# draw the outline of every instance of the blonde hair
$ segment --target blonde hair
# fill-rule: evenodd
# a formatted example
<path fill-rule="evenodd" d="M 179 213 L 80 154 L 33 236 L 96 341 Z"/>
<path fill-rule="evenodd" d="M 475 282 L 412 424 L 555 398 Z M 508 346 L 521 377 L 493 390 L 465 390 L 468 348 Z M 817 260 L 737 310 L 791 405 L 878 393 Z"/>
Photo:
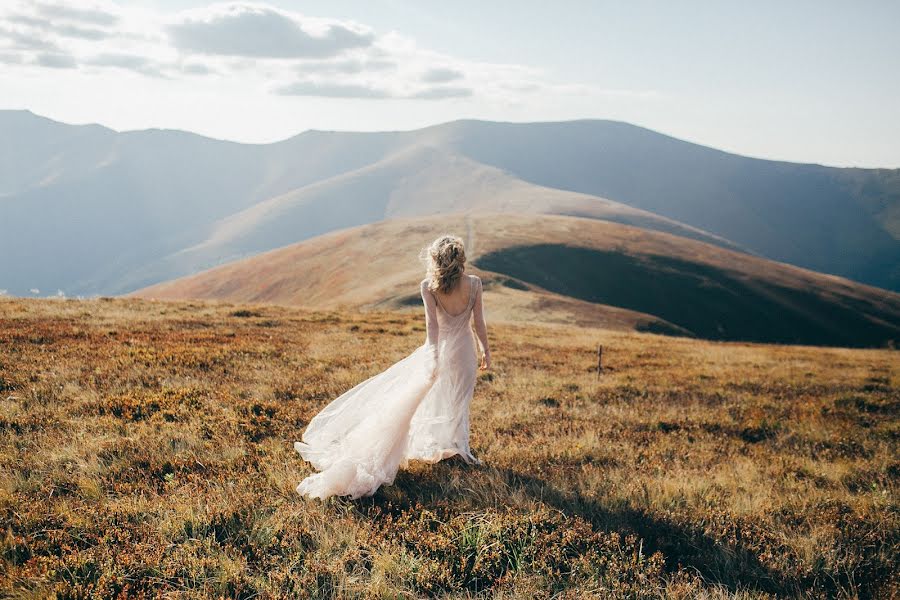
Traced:
<path fill-rule="evenodd" d="M 426 264 L 427 271 L 428 287 L 432 292 L 439 291 L 446 294 L 452 290 L 461 278 L 466 260 L 464 244 L 460 237 L 449 235 L 443 235 L 435 240 L 431 245 L 423 250 L 421 257 Z"/>

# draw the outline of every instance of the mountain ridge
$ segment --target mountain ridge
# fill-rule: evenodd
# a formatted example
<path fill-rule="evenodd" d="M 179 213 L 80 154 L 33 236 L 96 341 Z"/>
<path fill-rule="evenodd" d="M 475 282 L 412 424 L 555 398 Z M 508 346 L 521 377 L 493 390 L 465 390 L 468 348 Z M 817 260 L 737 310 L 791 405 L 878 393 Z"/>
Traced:
<path fill-rule="evenodd" d="M 900 167 L 870 167 L 854 165 L 836 165 L 817 162 L 802 162 L 747 154 L 737 151 L 723 150 L 698 141 L 691 140 L 648 127 L 616 119 L 592 118 L 528 121 L 511 121 L 464 118 L 449 120 L 417 128 L 361 131 L 357 130 L 329 129 L 312 128 L 303 130 L 280 139 L 264 142 L 251 142 L 217 137 L 189 130 L 165 127 L 152 127 L 133 129 L 117 129 L 97 122 L 71 123 L 37 113 L 30 109 L 0 109 L 0 116 L 4 113 L 17 113 L 24 114 L 57 124 L 73 127 L 97 127 L 114 133 L 125 134 L 147 132 L 171 132 L 182 133 L 212 141 L 248 146 L 266 146 L 283 144 L 309 134 L 400 134 L 416 132 L 462 124 L 535 125 L 550 125 L 566 123 L 603 123 L 623 125 L 684 143 L 705 148 L 728 155 L 753 160 L 768 162 L 821 167 L 832 169 L 887 171 L 899 171 Z"/>
<path fill-rule="evenodd" d="M 508 206 L 519 212 L 526 198 L 543 197 L 541 210 L 578 200 L 584 207 L 569 213 L 610 219 L 614 204 L 619 215 L 641 215 L 643 227 L 670 228 L 745 251 L 894 290 L 900 289 L 900 170 L 868 170 L 833 168 L 741 157 L 619 121 L 594 119 L 534 123 L 504 123 L 466 119 L 409 131 L 356 133 L 310 130 L 271 144 L 243 144 L 175 130 L 139 130 L 120 133 L 98 125 L 68 126 L 29 112 L 0 113 L 0 220 L 16 224 L 0 242 L 0 287 L 25 296 L 30 288 L 61 289 L 70 295 L 117 294 L 358 223 L 354 218 L 365 213 L 369 221 L 416 212 L 428 204 L 440 212 L 455 212 L 481 198 L 486 211 L 497 211 L 499 201 L 478 189 L 470 172 L 452 165 L 467 160 L 473 171 L 501 173 L 506 186 L 494 195 L 520 196 Z M 378 189 L 332 187 L 330 198 L 310 198 L 307 212 L 294 212 L 282 235 L 269 240 L 262 232 L 248 233 L 254 243 L 226 245 L 211 253 L 194 253 L 227 218 L 233 222 L 286 194 L 371 167 L 398 153 L 433 148 L 449 158 L 444 166 L 453 182 L 428 175 L 428 163 L 412 161 L 407 172 L 397 172 Z M 335 197 L 355 207 L 316 228 L 307 226 L 312 214 L 324 215 Z M 460 191 L 457 199 L 446 196 L 455 184 Z M 392 201 L 400 196 L 406 198 L 404 207 Z M 443 194 L 443 205 L 431 200 Z M 410 192 L 414 181 L 423 186 Z M 178 262 L 190 255 L 198 260 Z"/>

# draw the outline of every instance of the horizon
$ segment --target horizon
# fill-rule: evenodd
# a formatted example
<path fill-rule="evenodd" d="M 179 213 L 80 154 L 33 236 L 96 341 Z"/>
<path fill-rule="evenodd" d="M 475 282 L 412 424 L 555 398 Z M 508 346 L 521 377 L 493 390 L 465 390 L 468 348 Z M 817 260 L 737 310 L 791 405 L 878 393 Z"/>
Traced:
<path fill-rule="evenodd" d="M 616 123 L 644 130 L 685 143 L 694 145 L 740 157 L 755 160 L 837 168 L 879 170 L 900 170 L 899 167 L 841 165 L 826 164 L 820 162 L 796 160 L 785 160 L 739 153 L 708 145 L 635 123 L 614 119 L 588 117 L 556 120 L 532 121 L 508 121 L 473 118 L 462 118 L 444 121 L 409 129 L 361 130 L 327 129 L 310 128 L 267 142 L 248 142 L 232 139 L 215 137 L 191 130 L 162 127 L 151 127 L 132 129 L 119 129 L 94 121 L 76 123 L 61 121 L 26 108 L 19 109 L 0 109 L 0 112 L 22 112 L 63 125 L 76 127 L 85 126 L 98 126 L 118 134 L 125 134 L 152 131 L 163 131 L 189 134 L 213 141 L 253 146 L 264 146 L 282 143 L 308 133 L 370 134 L 387 133 L 408 133 L 463 122 L 520 125 L 558 124 L 584 122 L 594 123 L 599 122 Z"/>
<path fill-rule="evenodd" d="M 344 0 L 300 12 L 289 0 L 215 3 L 202 0 L 42 0 L 38 3 L 15 0 L 0 6 L 0 108 L 28 110 L 56 121 L 75 124 L 95 123 L 119 132 L 154 129 L 186 131 L 214 139 L 253 144 L 273 143 L 306 131 L 364 132 L 413 130 L 459 120 L 519 123 L 606 120 L 628 123 L 696 144 L 752 158 L 839 167 L 900 168 L 899 81 L 883 74 L 900 70 L 900 42 L 889 27 L 900 18 L 900 5 L 876 1 L 862 9 L 836 4 L 762 2 L 752 6 L 585 3 L 579 1 L 559 7 L 527 2 L 515 12 L 465 1 L 449 6 L 422 6 L 402 0 L 375 4 Z"/>

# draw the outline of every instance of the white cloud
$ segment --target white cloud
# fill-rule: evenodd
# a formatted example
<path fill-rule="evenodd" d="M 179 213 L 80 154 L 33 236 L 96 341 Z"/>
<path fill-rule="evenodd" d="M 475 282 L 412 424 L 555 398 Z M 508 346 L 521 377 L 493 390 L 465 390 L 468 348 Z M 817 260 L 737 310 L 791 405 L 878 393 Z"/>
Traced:
<path fill-rule="evenodd" d="M 297 72 L 301 74 L 342 74 L 349 75 L 367 72 L 371 73 L 394 69 L 398 65 L 393 61 L 384 59 L 362 58 L 356 57 L 337 60 L 324 60 L 304 61 L 297 65 Z"/>
<path fill-rule="evenodd" d="M 41 35 L 29 32 L 21 27 L 8 28 L 0 26 L 0 40 L 7 49 L 28 50 L 59 51 L 59 47 L 54 43 Z"/>
<path fill-rule="evenodd" d="M 156 77 L 162 77 L 163 75 L 159 67 L 152 61 L 142 56 L 131 54 L 126 54 L 106 53 L 84 60 L 85 64 L 103 67 L 114 67 L 122 69 L 131 70 L 143 74 Z"/>
<path fill-rule="evenodd" d="M 82 27 L 74 25 L 59 25 L 52 28 L 52 31 L 64 37 L 78 38 L 90 40 L 102 40 L 112 36 L 112 33 L 104 30 L 90 27 Z"/>
<path fill-rule="evenodd" d="M 389 91 L 358 84 L 322 83 L 311 81 L 299 81 L 276 88 L 276 93 L 288 96 L 315 96 L 339 98 L 389 98 L 393 96 Z"/>
<path fill-rule="evenodd" d="M 445 87 L 436 87 L 423 90 L 412 95 L 411 98 L 429 100 L 438 100 L 452 98 L 458 98 L 469 97 L 473 95 L 473 89 L 462 87 L 455 87 L 447 86 Z"/>
<path fill-rule="evenodd" d="M 68 23 L 63 23 L 49 19 L 33 16 L 26 14 L 12 14 L 7 19 L 8 23 L 15 25 L 22 26 L 43 32 L 48 32 L 57 34 L 64 37 L 79 38 L 93 40 L 100 40 L 111 36 L 111 32 L 106 30 L 91 26 L 87 27 Z"/>
<path fill-rule="evenodd" d="M 51 19 L 59 19 L 89 24 L 107 26 L 114 25 L 120 20 L 111 7 L 95 2 L 86 2 L 79 6 L 72 6 L 78 2 L 65 3 L 53 2 L 40 2 L 35 4 L 38 14 Z"/>
<path fill-rule="evenodd" d="M 175 81 L 202 77 L 206 81 L 233 82 L 283 97 L 316 97 L 329 98 L 441 100 L 482 96 L 504 102 L 514 91 L 501 85 L 509 77 L 517 81 L 539 77 L 535 71 L 515 65 L 496 65 L 460 60 L 419 47 L 415 41 L 394 31 L 379 35 L 369 27 L 351 21 L 310 17 L 259 3 L 235 2 L 170 14 L 148 13 L 87 0 L 45 0 L 37 4 L 14 0 L 0 9 L 0 64 L 25 68 L 77 69 L 83 77 L 109 70 L 127 71 L 150 77 Z"/>
<path fill-rule="evenodd" d="M 265 58 L 307 58 L 336 56 L 348 50 L 371 45 L 374 39 L 373 31 L 351 23 L 308 18 L 264 5 L 235 3 L 186 13 L 167 28 L 174 45 L 181 50 L 203 54 Z"/>
<path fill-rule="evenodd" d="M 11 14 L 6 19 L 7 22 L 11 24 L 22 25 L 30 27 L 45 28 L 50 25 L 50 21 L 44 19 L 22 14 Z"/>
<path fill-rule="evenodd" d="M 44 67 L 60 69 L 71 69 L 77 67 L 77 63 L 73 56 L 66 54 L 41 53 L 36 56 L 35 60 L 36 64 Z"/>
<path fill-rule="evenodd" d="M 64 120 L 99 121 L 116 128 L 159 126 L 189 129 L 218 137 L 255 141 L 271 140 L 302 126 L 319 126 L 326 117 L 330 126 L 371 128 L 376 119 L 380 127 L 417 126 L 459 117 L 461 113 L 489 118 L 522 118 L 530 108 L 574 104 L 596 108 L 596 98 L 629 99 L 628 90 L 607 92 L 596 87 L 552 83 L 541 70 L 523 65 L 482 62 L 433 51 L 398 31 L 379 32 L 366 25 L 345 19 L 316 18 L 265 4 L 239 1 L 177 12 L 92 0 L 0 0 L 0 83 L 5 84 L 6 105 L 32 108 Z M 332 101 L 369 102 L 365 116 L 341 114 L 347 104 Z M 371 100 L 404 100 L 402 115 L 390 103 Z M 154 108 L 148 111 L 145 98 L 154 96 Z M 64 101 L 53 94 L 60 88 L 66 91 Z M 256 125 L 266 122 L 265 133 Z M 242 118 L 251 111 L 254 119 Z M 6 93 L 11 84 L 15 94 Z"/>
<path fill-rule="evenodd" d="M 423 74 L 422 81 L 428 83 L 445 83 L 463 78 L 463 73 L 456 69 L 445 67 L 436 67 L 430 69 Z"/>
<path fill-rule="evenodd" d="M 210 75 L 217 72 L 205 64 L 199 63 L 189 63 L 182 65 L 181 70 L 184 73 L 190 75 Z"/>
<path fill-rule="evenodd" d="M 347 83 L 337 83 L 319 82 L 311 80 L 303 80 L 275 88 L 275 93 L 286 96 L 315 96 L 337 98 L 348 98 L 434 100 L 471 97 L 474 91 L 464 87 L 439 86 L 408 93 L 382 88 L 374 85 Z"/>
<path fill-rule="evenodd" d="M 6 63 L 4 64 L 14 65 L 21 64 L 23 61 L 22 55 L 17 53 L 11 52 L 0 52 L 0 63 Z"/>
<path fill-rule="evenodd" d="M 40 290 L 37 288 L 31 288 L 29 291 L 33 294 L 40 294 Z"/>

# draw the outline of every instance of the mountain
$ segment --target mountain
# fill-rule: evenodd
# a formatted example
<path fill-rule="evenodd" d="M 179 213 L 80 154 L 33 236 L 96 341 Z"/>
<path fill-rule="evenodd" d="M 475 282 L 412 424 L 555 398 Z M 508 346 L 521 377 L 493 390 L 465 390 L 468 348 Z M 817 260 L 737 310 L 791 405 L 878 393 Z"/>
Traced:
<path fill-rule="evenodd" d="M 466 239 L 470 266 L 484 279 L 486 312 L 494 319 L 536 322 L 560 322 L 696 336 L 709 339 L 853 346 L 879 346 L 900 338 L 900 295 L 887 291 L 670 234 L 594 219 L 545 215 L 473 214 L 391 220 L 335 232 L 133 293 L 137 297 L 163 299 L 199 299 L 286 304 L 318 309 L 359 308 L 391 308 L 422 305 L 417 290 L 424 269 L 416 258 L 420 249 L 442 232 L 457 232 Z"/>
<path fill-rule="evenodd" d="M 226 142 L 177 131 L 153 130 L 118 133 L 96 125 L 68 126 L 24 111 L 0 111 L 0 222 L 7 224 L 0 239 L 0 288 L 25 296 L 31 288 L 85 295 L 123 293 L 333 231 L 390 218 L 463 212 L 572 215 L 634 225 L 751 253 L 900 291 L 900 170 L 843 169 L 751 159 L 677 140 L 636 126 L 610 121 L 517 124 L 460 121 L 409 132 L 349 133 L 310 131 L 274 144 L 255 145 Z"/>
<path fill-rule="evenodd" d="M 900 291 L 900 169 L 848 169 L 747 158 L 693 144 L 624 123 L 601 121 L 520 124 L 473 122 L 449 123 L 446 143 L 476 161 L 501 168 L 527 181 L 550 187 L 597 195 L 668 217 L 714 233 L 766 257 Z"/>
<path fill-rule="evenodd" d="M 217 222 L 204 241 L 171 256 L 158 275 L 179 269 L 185 272 L 195 272 L 222 260 L 235 259 L 346 227 L 375 222 L 388 218 L 468 212 L 490 212 L 574 215 L 631 224 L 733 247 L 728 241 L 667 218 L 595 196 L 543 187 L 521 181 L 496 168 L 481 165 L 469 159 L 430 147 L 416 145 L 369 166 L 314 183 L 259 203 Z"/>
<path fill-rule="evenodd" d="M 98 126 L 68 126 L 22 111 L 0 111 L 0 223 L 11 223 L 0 240 L 0 286 L 15 294 L 34 288 L 54 290 L 60 288 L 70 294 L 112 293 L 128 289 L 125 281 L 137 271 L 203 239 L 213 223 L 261 201 L 299 186 L 368 164 L 384 153 L 384 136 L 373 135 L 352 144 L 342 143 L 339 135 L 327 140 L 311 133 L 277 144 L 258 146 L 224 142 L 182 132 L 154 130 L 118 133 Z"/>

